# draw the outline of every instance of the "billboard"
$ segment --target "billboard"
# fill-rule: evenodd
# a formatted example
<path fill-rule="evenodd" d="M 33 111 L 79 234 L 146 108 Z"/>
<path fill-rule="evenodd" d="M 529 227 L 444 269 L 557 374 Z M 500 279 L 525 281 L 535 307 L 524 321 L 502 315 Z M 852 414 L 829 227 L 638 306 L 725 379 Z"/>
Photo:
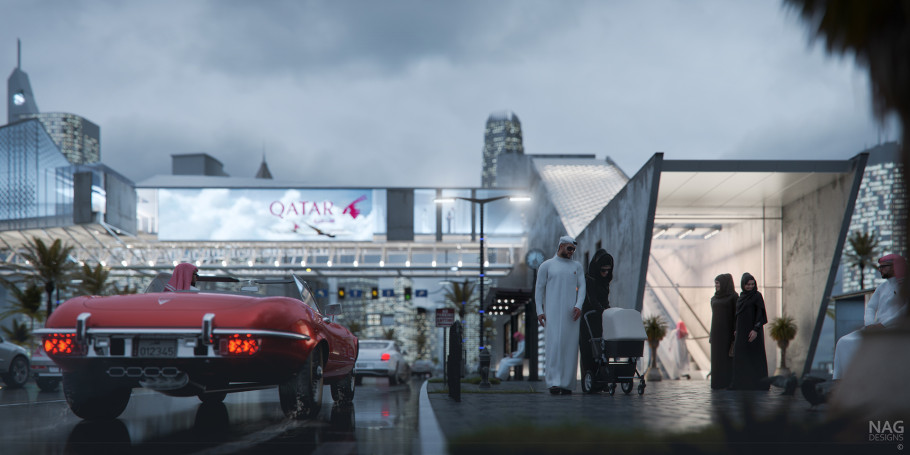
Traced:
<path fill-rule="evenodd" d="M 158 189 L 158 238 L 163 241 L 372 241 L 374 232 L 373 190 L 321 189 L 247 189 L 206 188 L 202 189 Z"/>

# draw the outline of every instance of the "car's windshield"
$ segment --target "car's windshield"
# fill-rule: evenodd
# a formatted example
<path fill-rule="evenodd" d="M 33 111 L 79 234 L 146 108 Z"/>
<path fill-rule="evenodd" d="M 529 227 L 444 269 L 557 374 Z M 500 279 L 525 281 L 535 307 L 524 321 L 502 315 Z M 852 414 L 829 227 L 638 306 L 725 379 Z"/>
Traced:
<path fill-rule="evenodd" d="M 200 275 L 197 280 L 195 289 L 175 292 L 196 292 L 219 293 L 253 296 L 284 296 L 301 300 L 317 309 L 315 301 L 307 286 L 297 276 L 275 279 L 238 279 L 233 277 Z M 172 274 L 162 272 L 158 274 L 146 289 L 144 293 L 163 292 Z"/>

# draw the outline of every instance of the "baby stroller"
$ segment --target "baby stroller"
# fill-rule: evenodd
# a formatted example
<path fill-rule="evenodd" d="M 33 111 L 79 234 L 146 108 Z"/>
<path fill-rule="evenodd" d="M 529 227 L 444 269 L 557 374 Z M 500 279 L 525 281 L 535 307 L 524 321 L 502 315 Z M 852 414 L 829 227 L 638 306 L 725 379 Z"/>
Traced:
<path fill-rule="evenodd" d="M 603 325 L 603 338 L 595 338 L 591 329 L 589 317 L 597 311 L 587 312 L 584 317 L 590 340 L 594 357 L 594 370 L 584 371 L 582 379 L 582 392 L 587 393 L 595 393 L 606 388 L 610 395 L 614 395 L 617 383 L 619 383 L 624 393 L 629 394 L 633 390 L 635 378 L 639 380 L 638 394 L 642 395 L 646 386 L 644 377 L 637 371 L 636 365 L 644 350 L 644 343 L 647 338 L 640 313 L 632 309 L 610 308 L 603 311 L 602 319 Z"/>

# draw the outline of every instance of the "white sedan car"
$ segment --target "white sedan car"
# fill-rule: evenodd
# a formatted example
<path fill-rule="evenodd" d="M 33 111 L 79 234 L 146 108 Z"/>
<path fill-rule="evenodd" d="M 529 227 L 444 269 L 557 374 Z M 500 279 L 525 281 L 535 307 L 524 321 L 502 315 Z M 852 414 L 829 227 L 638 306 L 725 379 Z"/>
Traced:
<path fill-rule="evenodd" d="M 355 384 L 361 384 L 363 376 L 388 377 L 390 386 L 406 382 L 410 375 L 410 368 L 395 342 L 390 340 L 359 340 L 359 353 L 355 367 Z"/>
<path fill-rule="evenodd" d="M 10 342 L 6 341 L 0 336 L 0 377 L 6 385 L 11 388 L 18 388 L 24 386 L 28 380 L 30 375 L 29 359 L 25 349 Z"/>

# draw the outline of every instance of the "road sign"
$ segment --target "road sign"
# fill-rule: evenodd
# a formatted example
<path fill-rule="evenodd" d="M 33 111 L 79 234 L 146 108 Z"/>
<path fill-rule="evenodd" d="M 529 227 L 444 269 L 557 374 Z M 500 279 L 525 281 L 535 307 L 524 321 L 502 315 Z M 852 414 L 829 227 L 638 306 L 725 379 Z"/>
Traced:
<path fill-rule="evenodd" d="M 382 297 L 394 297 L 394 289 L 382 289 Z"/>
<path fill-rule="evenodd" d="M 428 295 L 428 290 L 424 289 L 419 289 L 415 290 L 415 297 L 421 297 L 426 298 Z"/>
<path fill-rule="evenodd" d="M 316 292 L 316 297 L 318 297 L 323 298 L 328 297 L 328 290 L 326 289 L 317 289 Z"/>
<path fill-rule="evenodd" d="M 363 295 L 363 290 L 359 289 L 353 289 L 349 291 L 350 296 L 353 298 L 361 298 Z"/>
<path fill-rule="evenodd" d="M 448 327 L 454 325 L 455 315 L 455 310 L 452 308 L 441 308 L 436 310 L 436 327 Z"/>

